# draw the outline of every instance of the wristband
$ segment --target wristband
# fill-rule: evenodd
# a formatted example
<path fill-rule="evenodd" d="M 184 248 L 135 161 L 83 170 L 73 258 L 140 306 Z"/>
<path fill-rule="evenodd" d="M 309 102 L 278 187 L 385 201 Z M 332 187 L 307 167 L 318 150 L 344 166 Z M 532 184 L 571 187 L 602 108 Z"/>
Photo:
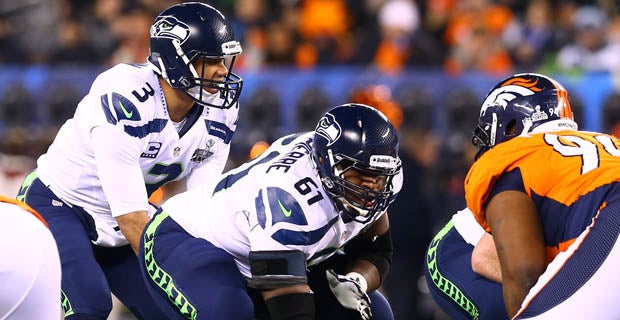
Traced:
<path fill-rule="evenodd" d="M 350 272 L 345 275 L 345 276 L 353 279 L 359 284 L 363 292 L 366 293 L 368 286 L 367 281 L 363 275 L 357 272 Z"/>

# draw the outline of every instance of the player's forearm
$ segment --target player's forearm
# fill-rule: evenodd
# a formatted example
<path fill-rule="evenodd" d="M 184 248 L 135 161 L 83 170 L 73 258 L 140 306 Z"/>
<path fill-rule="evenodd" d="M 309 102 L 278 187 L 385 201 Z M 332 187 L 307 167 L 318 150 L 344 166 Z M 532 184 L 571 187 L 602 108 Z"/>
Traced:
<path fill-rule="evenodd" d="M 500 264 L 493 238 L 490 234 L 484 233 L 482 237 L 475 247 L 472 253 L 471 262 L 473 271 L 493 281 L 501 283 L 502 281 L 502 277 Z"/>
<path fill-rule="evenodd" d="M 150 219 L 147 211 L 135 211 L 116 217 L 119 227 L 131 246 L 133 250 L 137 253 L 139 249 L 140 238 L 143 230 L 145 226 Z"/>
<path fill-rule="evenodd" d="M 368 292 L 378 289 L 381 283 L 381 276 L 377 268 L 374 264 L 367 260 L 361 259 L 357 260 L 348 268 L 347 273 L 352 272 L 356 272 L 362 275 L 366 280 L 368 286 L 367 289 Z"/>
<path fill-rule="evenodd" d="M 536 283 L 539 277 L 544 271 L 546 265 L 532 265 L 527 263 L 518 267 L 508 266 L 502 266 L 503 284 L 502 282 L 505 304 L 508 315 L 512 317 L 518 312 L 525 298 L 531 289 Z"/>
<path fill-rule="evenodd" d="M 519 310 L 523 301 L 528 293 L 531 286 L 514 281 L 508 281 L 506 280 L 503 284 L 503 293 L 507 312 L 510 317 L 513 317 Z"/>

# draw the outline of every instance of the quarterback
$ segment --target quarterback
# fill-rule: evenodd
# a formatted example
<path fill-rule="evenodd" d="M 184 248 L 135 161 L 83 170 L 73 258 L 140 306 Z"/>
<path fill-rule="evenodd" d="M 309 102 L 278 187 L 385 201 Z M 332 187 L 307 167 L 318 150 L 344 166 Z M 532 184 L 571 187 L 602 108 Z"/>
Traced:
<path fill-rule="evenodd" d="M 64 123 L 48 151 L 38 159 L 36 169 L 25 179 L 18 197 L 36 209 L 48 222 L 59 248 L 62 265 L 62 303 L 66 319 L 106 319 L 112 307 L 110 291 L 141 319 L 162 319 L 162 315 L 155 308 L 143 283 L 135 253 L 138 249 L 140 235 L 154 210 L 148 203 L 148 196 L 165 183 L 186 179 L 188 190 L 216 178 L 222 171 L 228 158 L 230 143 L 238 118 L 238 99 L 243 81 L 231 71 L 235 56 L 241 53 L 241 47 L 234 37 L 228 20 L 215 8 L 201 3 L 193 2 L 173 6 L 160 13 L 151 26 L 150 54 L 145 64 L 119 64 L 100 74 L 94 81 L 89 92 L 80 102 L 73 117 Z"/>

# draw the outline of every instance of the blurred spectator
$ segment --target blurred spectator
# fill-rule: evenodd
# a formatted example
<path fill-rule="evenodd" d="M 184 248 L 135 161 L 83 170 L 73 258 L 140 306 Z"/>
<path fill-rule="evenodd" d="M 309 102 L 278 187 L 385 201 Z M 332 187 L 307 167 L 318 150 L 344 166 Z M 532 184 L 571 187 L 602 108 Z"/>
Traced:
<path fill-rule="evenodd" d="M 149 29 L 155 17 L 151 11 L 147 10 L 143 7 L 137 6 L 126 13 L 117 19 L 113 21 L 112 29 L 118 40 L 118 46 L 112 54 L 109 64 L 112 65 L 119 63 L 140 63 L 144 62 L 149 53 L 150 36 Z"/>
<path fill-rule="evenodd" d="M 527 5 L 524 20 L 513 19 L 503 36 L 503 39 L 510 51 L 515 64 L 524 70 L 533 70 L 537 69 L 539 65 L 543 63 L 545 56 L 551 53 L 554 49 L 554 28 L 553 9 L 551 3 L 547 0 L 530 0 Z"/>
<path fill-rule="evenodd" d="M 258 69 L 264 62 L 265 57 L 266 41 L 265 26 L 267 23 L 269 8 L 267 0 L 239 0 L 233 2 L 234 10 L 234 15 L 231 23 L 235 35 L 242 43 L 243 49 L 243 53 L 236 62 L 235 66 L 240 68 L 240 70 L 247 70 Z"/>
<path fill-rule="evenodd" d="M 23 49 L 27 56 L 27 61 L 31 63 L 38 63 L 45 62 L 50 51 L 56 44 L 56 39 L 53 35 L 57 33 L 58 24 L 61 16 L 61 0 L 44 0 L 12 1 L 4 0 L 0 2 L 0 9 L 11 32 L 11 33 L 19 37 L 14 38 L 15 42 L 9 46 L 17 46 Z"/>
<path fill-rule="evenodd" d="M 476 93 L 467 88 L 458 88 L 451 91 L 446 98 L 447 124 L 447 130 L 437 166 L 437 182 L 441 191 L 435 200 L 442 204 L 436 212 L 436 218 L 433 225 L 435 232 L 447 222 L 452 214 L 465 206 L 464 187 L 464 180 L 469 168 L 473 162 L 475 153 L 471 140 L 473 129 L 478 121 L 480 106 L 482 102 Z"/>
<path fill-rule="evenodd" d="M 387 73 L 396 73 L 403 70 L 407 61 L 413 53 L 412 42 L 413 33 L 417 30 L 420 24 L 420 15 L 417 5 L 411 0 L 387 0 L 378 13 L 378 21 L 381 33 L 381 40 L 375 53 L 374 62 L 378 69 Z"/>
<path fill-rule="evenodd" d="M 28 127 L 33 124 L 36 118 L 36 114 L 35 99 L 21 82 L 14 82 L 9 84 L 0 97 L 0 121 L 6 128 L 17 127 Z"/>
<path fill-rule="evenodd" d="M 58 30 L 58 41 L 55 47 L 49 55 L 48 62 L 53 65 L 57 64 L 70 65 L 78 65 L 99 64 L 103 61 L 103 57 L 86 37 L 84 27 L 79 21 L 69 18 L 60 22 Z"/>
<path fill-rule="evenodd" d="M 73 116 L 76 107 L 82 98 L 83 95 L 79 92 L 70 84 L 54 84 L 52 88 L 49 90 L 46 101 L 47 103 L 47 114 L 46 116 L 48 125 L 59 128 L 64 122 Z"/>
<path fill-rule="evenodd" d="M 514 17 L 507 6 L 493 3 L 489 0 L 463 0 L 458 2 L 447 25 L 444 38 L 450 47 L 450 51 L 444 67 L 448 73 L 457 74 L 466 71 L 479 71 L 490 74 L 505 74 L 511 72 L 513 68 L 513 63 L 507 50 L 501 41 L 503 33 Z"/>
<path fill-rule="evenodd" d="M 424 19 L 424 24 L 426 27 L 427 31 L 439 38 L 444 34 L 447 24 L 450 19 L 452 14 L 451 14 L 455 7 L 456 0 L 425 0 L 424 4 L 426 9 L 425 15 L 423 15 Z"/>
<path fill-rule="evenodd" d="M 422 274 L 426 247 L 432 238 L 433 226 L 437 211 L 437 203 L 433 198 L 441 191 L 436 188 L 435 180 L 432 174 L 432 168 L 437 163 L 440 146 L 440 141 L 431 131 L 431 110 L 420 109 L 407 111 L 400 129 L 400 154 L 405 182 L 398 198 L 389 209 L 391 230 L 394 244 L 394 254 L 390 274 L 382 285 L 391 303 L 396 319 L 420 320 L 431 318 L 422 311 L 420 304 L 421 292 L 417 284 Z"/>
<path fill-rule="evenodd" d="M 391 89 L 385 85 L 372 85 L 353 90 L 350 95 L 349 102 L 365 104 L 374 107 L 383 113 L 390 120 L 394 127 L 398 130 L 403 122 L 403 112 L 399 104 L 392 97 Z"/>
<path fill-rule="evenodd" d="M 253 144 L 259 141 L 264 141 L 270 144 L 277 137 L 283 133 L 280 127 L 282 120 L 280 116 L 280 99 L 276 92 L 267 86 L 261 86 L 250 96 L 243 102 L 239 112 L 240 121 L 231 144 L 235 146 L 231 151 L 226 169 L 230 169 L 247 161 Z"/>
<path fill-rule="evenodd" d="M 602 123 L 603 125 L 602 132 L 609 133 L 613 134 L 617 136 L 620 131 L 620 92 L 615 92 L 607 97 L 603 105 L 602 116 Z"/>
<path fill-rule="evenodd" d="M 0 195 L 10 198 L 15 198 L 20 188 L 22 182 L 26 175 L 35 168 L 35 162 L 33 158 L 23 155 L 15 155 L 0 153 Z"/>
<path fill-rule="evenodd" d="M 345 0 L 305 0 L 301 2 L 299 10 L 298 30 L 301 37 L 301 44 L 299 48 L 297 60 L 297 65 L 301 67 L 310 67 L 320 64 L 346 63 L 352 60 L 354 52 L 352 38 L 350 32 L 351 20 L 349 16 Z"/>
<path fill-rule="evenodd" d="M 0 47 L 3 50 L 0 50 L 0 63 L 5 64 L 23 64 L 28 62 L 28 56 L 26 52 L 19 44 L 20 37 L 16 34 L 16 30 L 11 24 L 6 21 L 4 17 L 0 16 Z"/>
<path fill-rule="evenodd" d="M 87 38 L 91 44 L 99 53 L 99 58 L 104 62 L 108 62 L 109 58 L 118 45 L 117 35 L 113 32 L 112 27 L 115 21 L 123 16 L 123 9 L 126 2 L 123 0 L 94 0 L 91 6 L 84 8 L 79 12 L 74 14 L 78 16 L 79 21 L 84 25 L 84 29 Z"/>
<path fill-rule="evenodd" d="M 266 32 L 266 43 L 265 64 L 272 66 L 290 66 L 295 65 L 296 61 L 295 53 L 296 49 L 296 34 L 281 21 L 275 21 L 268 24 Z"/>
<path fill-rule="evenodd" d="M 332 107 L 332 106 L 326 93 L 319 87 L 314 86 L 308 88 L 302 92 L 297 101 L 295 109 L 296 113 L 295 115 L 297 131 L 311 131 L 315 129 L 316 125 L 316 119 L 318 119 L 328 110 Z"/>
<path fill-rule="evenodd" d="M 238 58 L 235 63 L 235 67 L 241 70 L 256 70 L 261 68 L 265 65 L 266 59 L 267 36 L 264 27 L 257 26 L 247 27 L 244 38 L 243 47 L 243 55 Z"/>
<path fill-rule="evenodd" d="M 589 5 L 580 7 L 575 11 L 572 17 L 572 21 L 575 31 L 575 35 L 574 42 L 565 46 L 558 52 L 557 59 L 557 65 L 560 70 L 577 72 L 586 71 L 607 71 L 618 70 L 620 67 L 620 43 L 608 41 L 606 32 L 608 25 L 608 16 L 598 7 Z"/>

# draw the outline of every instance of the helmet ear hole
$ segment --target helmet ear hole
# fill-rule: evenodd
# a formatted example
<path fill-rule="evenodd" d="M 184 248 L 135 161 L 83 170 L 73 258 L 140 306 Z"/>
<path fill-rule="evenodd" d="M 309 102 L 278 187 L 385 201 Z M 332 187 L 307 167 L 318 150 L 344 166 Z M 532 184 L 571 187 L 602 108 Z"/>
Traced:
<path fill-rule="evenodd" d="M 514 119 L 512 119 L 507 125 L 505 130 L 506 136 L 511 136 L 516 134 L 516 120 Z"/>

